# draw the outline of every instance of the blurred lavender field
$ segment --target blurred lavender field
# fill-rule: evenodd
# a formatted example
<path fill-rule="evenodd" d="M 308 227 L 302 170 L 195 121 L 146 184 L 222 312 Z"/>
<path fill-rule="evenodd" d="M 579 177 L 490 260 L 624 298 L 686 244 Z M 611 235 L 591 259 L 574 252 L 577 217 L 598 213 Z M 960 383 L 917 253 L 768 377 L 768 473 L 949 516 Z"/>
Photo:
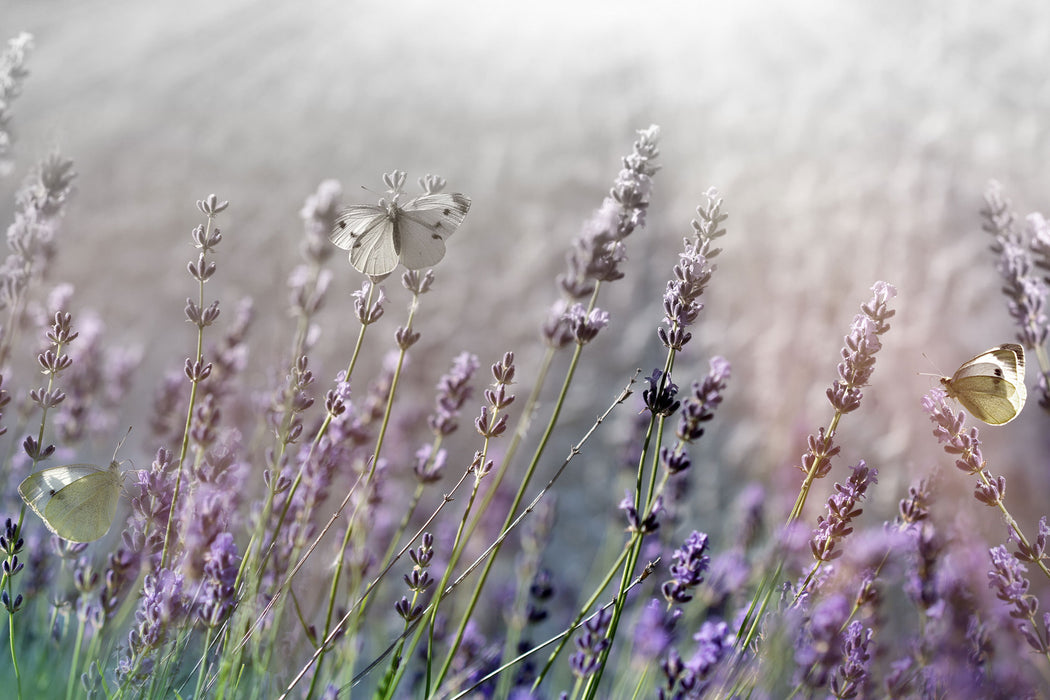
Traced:
<path fill-rule="evenodd" d="M 720 506 L 752 478 L 793 494 L 806 435 L 827 419 L 826 396 L 849 322 L 877 279 L 897 286 L 896 311 L 860 418 L 843 422 L 841 463 L 866 459 L 881 471 L 871 513 L 890 518 L 908 483 L 945 458 L 918 403 L 935 381 L 916 372 L 947 373 L 973 354 L 1015 337 L 978 211 L 989 179 L 999 180 L 1018 211 L 1049 210 L 1050 10 L 1030 2 L 869 2 L 530 3 L 519 12 L 494 11 L 484 2 L 401 2 L 395 15 L 382 3 L 311 0 L 294 3 L 0 1 L 0 40 L 28 30 L 36 38 L 25 89 L 13 108 L 15 172 L 0 182 L 0 220 L 11 221 L 17 184 L 39 157 L 56 146 L 79 173 L 52 279 L 74 283 L 78 307 L 98 310 L 114 339 L 145 346 L 146 356 L 126 421 L 149 409 L 155 376 L 182 362 L 194 330 L 180 320 L 186 295 L 187 232 L 200 221 L 192 202 L 214 192 L 231 203 L 223 218 L 222 273 L 208 290 L 229 312 L 243 295 L 256 301 L 252 367 L 263 385 L 265 368 L 287 350 L 286 278 L 297 261 L 302 201 L 327 177 L 341 181 L 346 203 L 373 203 L 383 171 L 435 172 L 474 201 L 465 225 L 451 238 L 411 361 L 420 397 L 460 350 L 478 353 L 484 368 L 508 349 L 518 353 L 519 372 L 529 372 L 539 357 L 538 333 L 570 240 L 603 199 L 637 129 L 659 124 L 661 158 L 646 230 L 628 241 L 627 277 L 603 299 L 615 331 L 595 340 L 578 386 L 594 386 L 593 395 L 571 395 L 556 451 L 560 457 L 639 365 L 648 373 L 664 354 L 655 337 L 664 286 L 703 193 L 713 185 L 724 198 L 728 232 L 696 335 L 674 372 L 683 385 L 703 375 L 712 354 L 733 363 L 733 380 L 693 477 L 696 518 L 688 527 L 718 534 Z M 986 454 L 1010 478 L 1018 512 L 1039 515 L 1050 500 L 1044 413 L 1033 400 L 1014 424 L 981 432 Z M 320 322 L 326 334 L 311 368 L 326 381 L 342 368 L 354 333 L 350 297 L 362 277 L 348 266 L 336 277 Z M 619 495 L 604 492 L 558 513 L 564 522 L 608 521 Z M 980 528 L 999 537 L 1000 523 L 968 495 L 969 483 L 952 472 L 946 481 Z M 608 462 L 591 458 L 570 473 L 578 493 L 607 480 Z M 596 450 L 613 458 L 632 418 L 625 410 Z M 147 463 L 155 446 L 146 444 L 133 456 Z"/>

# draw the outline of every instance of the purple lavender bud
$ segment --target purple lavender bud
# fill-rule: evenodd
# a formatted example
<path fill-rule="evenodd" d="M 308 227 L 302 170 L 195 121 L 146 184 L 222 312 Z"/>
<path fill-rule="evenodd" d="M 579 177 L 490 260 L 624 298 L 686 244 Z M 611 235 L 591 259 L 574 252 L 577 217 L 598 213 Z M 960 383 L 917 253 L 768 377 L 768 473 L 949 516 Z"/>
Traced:
<path fill-rule="evenodd" d="M 710 563 L 710 558 L 706 553 L 708 546 L 708 535 L 693 531 L 682 546 L 674 551 L 672 555 L 673 562 L 668 569 L 673 578 L 663 584 L 661 589 L 665 599 L 670 603 L 681 604 L 693 599 L 692 589 L 704 581 L 704 575 Z"/>
<path fill-rule="evenodd" d="M 357 318 L 362 325 L 369 325 L 376 322 L 383 314 L 383 305 L 386 300 L 386 295 L 382 287 L 378 287 L 379 292 L 377 297 L 370 305 L 366 305 L 367 300 L 372 287 L 372 281 L 365 280 L 360 290 L 353 292 L 355 314 Z"/>
<path fill-rule="evenodd" d="M 542 327 L 542 334 L 547 344 L 552 348 L 559 349 L 564 347 L 574 340 L 572 332 L 570 331 L 567 313 L 569 304 L 563 299 L 559 299 L 554 303 L 549 311 L 548 316 Z"/>
<path fill-rule="evenodd" d="M 964 433 L 964 418 L 961 411 L 957 416 L 947 402 L 947 394 L 943 389 L 933 388 L 921 401 L 922 407 L 929 415 L 935 427 L 933 432 L 947 453 L 958 455 L 955 462 L 956 467 L 969 474 L 977 474 L 984 468 L 984 462 L 980 447 L 979 433 L 976 427 L 970 429 L 969 433 Z"/>
<path fill-rule="evenodd" d="M 672 415 L 680 407 L 680 402 L 675 399 L 678 391 L 678 386 L 670 381 L 669 375 L 664 382 L 664 372 L 659 369 L 654 369 L 650 376 L 645 379 L 649 385 L 648 389 L 643 390 L 643 399 L 647 408 L 654 414 L 666 417 Z"/>
<path fill-rule="evenodd" d="M 858 697 L 864 689 L 870 676 L 871 653 L 869 651 L 873 635 L 873 629 L 865 627 L 860 621 L 854 620 L 849 625 L 844 642 L 844 658 L 842 663 L 834 673 L 831 679 L 830 688 L 834 696 L 841 699 Z"/>
<path fill-rule="evenodd" d="M 675 624 L 682 613 L 681 608 L 675 607 L 670 610 L 656 598 L 652 598 L 641 613 L 633 632 L 633 653 L 641 659 L 647 661 L 653 661 L 662 658 L 668 651 L 674 639 L 673 631 Z"/>
<path fill-rule="evenodd" d="M 820 427 L 816 436 L 810 435 L 808 439 L 809 450 L 802 457 L 801 470 L 805 473 L 813 473 L 817 479 L 827 475 L 831 468 L 831 458 L 839 453 L 840 447 L 833 444 L 833 438 L 825 434 L 825 429 Z"/>
<path fill-rule="evenodd" d="M 574 640 L 577 651 L 570 658 L 569 662 L 573 675 L 580 679 L 587 678 L 597 670 L 602 652 L 610 645 L 611 641 L 605 635 L 612 618 L 612 609 L 604 609 L 583 623 L 583 633 Z"/>
<path fill-rule="evenodd" d="M 451 368 L 438 382 L 435 411 L 427 419 L 428 425 L 436 435 L 447 436 L 456 430 L 458 426 L 457 420 L 462 406 L 472 393 L 470 382 L 479 365 L 478 357 L 464 351 L 454 359 Z"/>
<path fill-rule="evenodd" d="M 619 503 L 618 508 L 624 511 L 628 524 L 628 531 L 643 534 L 651 534 L 659 529 L 658 515 L 663 509 L 663 496 L 657 496 L 654 500 L 648 515 L 644 519 L 634 505 L 634 500 L 629 491 L 625 493 L 625 498 Z"/>
<path fill-rule="evenodd" d="M 566 313 L 567 322 L 569 331 L 576 342 L 581 345 L 585 345 L 595 338 L 601 329 L 607 326 L 609 321 L 609 314 L 601 309 L 595 308 L 588 312 L 582 304 L 577 303 L 572 305 Z"/>
<path fill-rule="evenodd" d="M 730 375 L 731 366 L 727 360 L 716 356 L 710 360 L 710 370 L 702 383 L 694 382 L 692 386 L 692 395 L 683 402 L 676 434 L 679 439 L 688 442 L 695 441 L 703 435 L 702 423 L 709 421 L 714 417 L 714 411 L 721 402 L 723 393 Z"/>

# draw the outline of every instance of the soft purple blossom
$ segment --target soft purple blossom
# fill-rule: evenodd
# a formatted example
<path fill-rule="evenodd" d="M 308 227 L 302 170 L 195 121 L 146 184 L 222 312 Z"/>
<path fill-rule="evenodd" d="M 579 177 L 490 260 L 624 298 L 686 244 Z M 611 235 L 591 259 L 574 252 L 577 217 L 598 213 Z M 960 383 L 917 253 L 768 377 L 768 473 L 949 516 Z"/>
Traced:
<path fill-rule="evenodd" d="M 834 697 L 842 699 L 858 697 L 864 690 L 870 676 L 871 653 L 869 650 L 872 644 L 873 630 L 864 626 L 860 621 L 854 620 L 850 624 L 846 632 L 844 643 L 844 658 L 842 663 L 833 673 L 830 683 L 831 692 Z"/>
<path fill-rule="evenodd" d="M 583 304 L 575 303 L 565 313 L 567 329 L 577 344 L 585 345 L 595 338 L 600 331 L 609 324 L 609 314 L 601 309 L 595 308 L 588 312 Z"/>
<path fill-rule="evenodd" d="M 382 287 L 375 285 L 369 280 L 364 280 L 360 289 L 352 293 L 354 300 L 354 307 L 355 315 L 362 325 L 369 325 L 379 320 L 384 312 L 383 305 L 386 300 L 386 294 Z M 369 296 L 374 288 L 378 288 L 378 295 L 369 304 Z"/>
<path fill-rule="evenodd" d="M 843 554 L 842 549 L 835 549 L 843 539 L 853 532 L 852 521 L 863 512 L 858 506 L 865 496 L 869 487 L 877 482 L 878 470 L 868 467 L 862 459 L 857 465 L 851 467 L 852 473 L 844 484 L 835 483 L 835 492 L 827 499 L 826 506 L 827 514 L 818 517 L 818 527 L 814 530 L 810 545 L 814 558 L 821 562 L 830 562 Z"/>
<path fill-rule="evenodd" d="M 1045 269 L 1050 234 L 1046 230 L 1046 223 L 1041 215 L 1029 216 L 1024 230 L 1019 230 L 1009 201 L 1004 197 L 1001 185 L 994 181 L 989 184 L 984 196 L 985 204 L 980 213 L 983 219 L 982 229 L 993 236 L 992 251 L 999 255 L 997 267 L 1004 284 L 1002 290 L 1007 298 L 1008 310 L 1018 329 L 1017 338 L 1029 349 L 1043 346 L 1050 334 L 1046 309 L 1047 283 L 1036 268 L 1039 264 L 1032 253 L 1039 255 Z"/>
<path fill-rule="evenodd" d="M 673 279 L 668 282 L 663 298 L 665 317 L 663 322 L 667 327 L 657 329 L 661 342 L 668 348 L 679 352 L 692 336 L 686 329 L 694 323 L 703 306 L 699 299 L 710 280 L 715 267 L 710 261 L 722 250 L 711 247 L 714 239 L 726 233 L 718 226 L 729 216 L 721 212 L 722 200 L 716 189 L 712 188 L 705 194 L 708 204 L 697 208 L 697 218 L 692 221 L 695 237 L 684 240 L 684 251 L 678 255 L 680 259 L 673 269 Z"/>
<path fill-rule="evenodd" d="M 989 583 L 999 599 L 1010 606 L 1010 616 L 1016 620 L 1017 628 L 1031 647 L 1039 653 L 1046 654 L 1050 649 L 1050 614 L 1044 614 L 1042 621 L 1036 618 L 1038 599 L 1029 592 L 1030 583 L 1026 575 L 1027 569 L 1022 562 L 1008 552 L 1005 546 L 999 545 L 989 550 L 992 567 L 988 574 Z"/>
<path fill-rule="evenodd" d="M 183 591 L 183 577 L 167 568 L 146 575 L 143 582 L 142 596 L 135 614 L 135 624 L 129 635 L 126 655 L 119 660 L 118 671 L 121 677 L 136 680 L 147 677 L 152 673 L 154 666 L 153 652 L 162 645 L 186 613 L 186 601 Z"/>
<path fill-rule="evenodd" d="M 720 404 L 730 376 L 730 362 L 719 356 L 710 359 L 710 370 L 702 382 L 693 382 L 691 395 L 683 401 L 676 434 L 679 439 L 686 442 L 695 441 L 703 435 L 702 423 L 709 421 L 714 417 L 714 411 Z"/>
<path fill-rule="evenodd" d="M 634 628 L 633 635 L 634 643 L 632 652 L 643 660 L 650 661 L 662 658 L 667 652 L 674 639 L 674 628 L 676 621 L 683 615 L 680 607 L 674 607 L 669 610 L 667 605 L 663 603 L 657 598 L 653 598 L 646 605 L 639 615 L 639 619 Z"/>
<path fill-rule="evenodd" d="M 957 455 L 955 464 L 958 469 L 970 474 L 980 473 L 984 466 L 984 462 L 980 447 L 979 433 L 976 427 L 971 428 L 969 432 L 964 433 L 964 416 L 960 411 L 957 415 L 948 404 L 947 392 L 935 387 L 920 402 L 934 424 L 933 433 L 940 443 L 944 444 L 945 451 L 950 454 Z"/>
<path fill-rule="evenodd" d="M 881 349 L 880 336 L 889 329 L 888 320 L 896 313 L 888 307 L 888 301 L 896 296 L 897 290 L 891 285 L 879 280 L 872 288 L 873 295 L 870 301 L 862 305 L 862 313 L 855 317 L 841 353 L 843 360 L 838 366 L 840 378 L 827 392 L 830 403 L 840 413 L 848 413 L 858 408 L 862 397 L 861 389 L 867 385 L 874 369 L 876 353 Z"/>
<path fill-rule="evenodd" d="M 458 426 L 457 419 L 461 408 L 472 392 L 470 382 L 480 365 L 477 357 L 471 353 L 463 352 L 455 358 L 449 371 L 441 377 L 438 383 L 434 411 L 427 419 L 427 423 L 436 435 L 447 436 L 454 432 Z"/>
<path fill-rule="evenodd" d="M 795 660 L 797 665 L 796 682 L 815 690 L 825 687 L 830 675 L 842 662 L 844 656 L 842 630 L 850 612 L 850 604 L 844 595 L 833 594 L 817 600 L 797 639 L 795 649 Z"/>
<path fill-rule="evenodd" d="M 580 679 L 584 679 L 594 674 L 598 669 L 602 653 L 608 648 L 611 642 L 606 636 L 612 617 L 612 609 L 605 608 L 589 618 L 583 623 L 582 632 L 574 640 L 576 651 L 569 659 L 570 668 L 574 676 Z"/>
<path fill-rule="evenodd" d="M 619 267 L 626 259 L 623 240 L 636 229 L 644 225 L 652 183 L 651 178 L 658 168 L 654 162 L 659 153 L 657 146 L 659 135 L 658 127 L 653 126 L 638 132 L 639 138 L 634 144 L 633 153 L 623 159 L 623 167 L 609 195 L 592 217 L 584 225 L 567 258 L 568 270 L 558 277 L 558 283 L 570 299 L 581 299 L 593 293 L 595 281 L 615 281 L 624 275 Z"/>
<path fill-rule="evenodd" d="M 694 530 L 681 547 L 672 552 L 672 563 L 669 568 L 669 572 L 673 578 L 662 585 L 662 593 L 669 604 L 675 603 L 680 604 L 690 601 L 693 597 L 692 590 L 704 581 L 704 576 L 710 563 L 710 558 L 707 554 L 708 544 L 708 535 Z"/>

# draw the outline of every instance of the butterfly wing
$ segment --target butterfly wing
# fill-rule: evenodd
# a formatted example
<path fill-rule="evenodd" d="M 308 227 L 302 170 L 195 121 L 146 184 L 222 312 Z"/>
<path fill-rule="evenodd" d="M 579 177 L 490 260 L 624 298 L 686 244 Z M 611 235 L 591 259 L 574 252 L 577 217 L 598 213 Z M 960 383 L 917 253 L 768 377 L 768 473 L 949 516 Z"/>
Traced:
<path fill-rule="evenodd" d="M 119 472 L 112 467 L 106 470 L 87 464 L 75 464 L 48 468 L 30 475 L 19 485 L 19 492 L 23 499 L 37 514 L 48 528 L 60 537 L 75 542 L 89 542 L 100 538 L 108 532 L 115 516 L 119 500 L 120 486 Z"/>
<path fill-rule="evenodd" d="M 437 193 L 423 195 L 412 200 L 400 209 L 397 221 L 397 233 L 401 263 L 411 270 L 430 267 L 438 263 L 445 255 L 445 241 L 462 223 L 472 203 L 467 196 L 457 193 Z"/>
<path fill-rule="evenodd" d="M 1027 397 L 1024 375 L 1025 366 L 1023 348 L 1016 344 L 1005 344 L 976 356 L 962 365 L 952 378 L 942 378 L 942 383 L 946 388 L 949 396 L 956 399 L 976 418 L 992 425 L 1006 424 L 1015 418 L 1023 407 Z"/>
<path fill-rule="evenodd" d="M 330 240 L 339 247 L 348 250 L 351 264 L 358 270 L 368 275 L 379 276 L 388 274 L 394 270 L 398 263 L 398 253 L 395 243 L 394 222 L 384 208 L 361 205 L 355 205 L 344 210 L 337 219 L 334 230 L 330 235 Z"/>

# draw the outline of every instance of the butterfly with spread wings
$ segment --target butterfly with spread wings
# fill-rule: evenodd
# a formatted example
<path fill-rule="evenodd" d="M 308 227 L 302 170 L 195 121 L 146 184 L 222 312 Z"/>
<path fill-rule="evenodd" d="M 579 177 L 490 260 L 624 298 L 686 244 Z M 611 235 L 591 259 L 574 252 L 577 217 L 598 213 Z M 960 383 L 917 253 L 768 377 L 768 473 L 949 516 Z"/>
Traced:
<path fill-rule="evenodd" d="M 330 239 L 336 246 L 349 251 L 350 262 L 357 270 L 371 276 L 380 277 L 391 273 L 399 263 L 412 270 L 433 266 L 443 258 L 446 250 L 445 241 L 462 223 L 472 203 L 467 196 L 457 193 L 426 193 L 401 204 L 400 182 L 403 182 L 403 173 L 394 172 L 402 178 L 392 190 L 390 199 L 381 199 L 378 206 L 354 205 L 343 210 L 338 217 Z"/>

